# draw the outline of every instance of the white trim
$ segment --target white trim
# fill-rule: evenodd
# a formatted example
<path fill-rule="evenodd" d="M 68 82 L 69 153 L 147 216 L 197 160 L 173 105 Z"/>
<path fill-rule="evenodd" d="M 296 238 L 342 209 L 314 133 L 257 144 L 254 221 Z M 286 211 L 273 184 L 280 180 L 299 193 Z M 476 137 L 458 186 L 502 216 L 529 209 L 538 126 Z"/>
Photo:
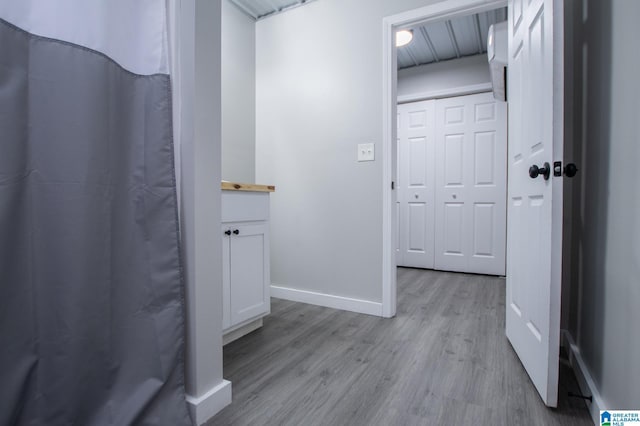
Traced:
<path fill-rule="evenodd" d="M 377 316 L 382 316 L 383 312 L 381 303 L 346 297 L 332 295 L 297 289 L 283 287 L 271 285 L 271 297 L 278 298 L 298 302 L 359 313 Z"/>
<path fill-rule="evenodd" d="M 194 397 L 187 395 L 186 400 L 188 404 L 192 419 L 197 425 L 201 425 L 205 423 L 209 420 L 225 407 L 231 403 L 232 397 L 232 389 L 231 382 L 224 380 L 222 382 L 200 397 Z"/>
<path fill-rule="evenodd" d="M 395 224 L 398 219 L 394 217 L 396 210 L 394 205 L 397 198 L 391 187 L 391 182 L 396 180 L 394 163 L 395 153 L 393 141 L 395 141 L 397 105 L 397 52 L 395 48 L 394 25 L 391 17 L 383 19 L 383 135 L 382 146 L 383 194 L 382 277 L 382 310 L 383 316 L 389 318 L 395 316 L 396 312 L 397 270 L 396 252 L 393 248 L 393 241 L 395 241 Z"/>
<path fill-rule="evenodd" d="M 424 23 L 482 12 L 506 6 L 508 0 L 448 0 L 383 18 L 383 50 L 382 54 L 383 78 L 382 84 L 383 90 L 383 120 L 382 151 L 383 188 L 382 265 L 382 311 L 384 317 L 393 317 L 396 312 L 396 265 L 395 252 L 393 245 L 396 219 L 394 204 L 395 194 L 391 188 L 391 182 L 395 180 L 396 165 L 394 163 L 396 149 L 397 91 L 397 58 L 394 46 L 394 29 L 410 26 L 420 23 Z"/>
<path fill-rule="evenodd" d="M 420 101 L 445 98 L 459 96 L 481 93 L 490 92 L 492 91 L 492 83 L 482 83 L 438 90 L 434 90 L 429 92 L 414 93 L 397 97 L 397 103 L 400 104 Z"/>
<path fill-rule="evenodd" d="M 599 393 L 595 383 L 581 355 L 580 350 L 568 330 L 562 330 L 565 342 L 565 346 L 569 351 L 569 361 L 574 372 L 582 394 L 587 396 L 592 395 L 592 402 L 585 401 L 590 412 L 590 414 L 595 425 L 599 425 L 600 410 L 610 409 L 611 407 L 607 405 Z"/>

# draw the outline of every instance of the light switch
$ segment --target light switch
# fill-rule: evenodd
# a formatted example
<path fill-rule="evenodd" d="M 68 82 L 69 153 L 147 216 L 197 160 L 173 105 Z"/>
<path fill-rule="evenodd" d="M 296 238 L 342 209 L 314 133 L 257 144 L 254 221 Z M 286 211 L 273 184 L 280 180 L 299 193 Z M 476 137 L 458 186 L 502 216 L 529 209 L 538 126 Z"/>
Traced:
<path fill-rule="evenodd" d="M 358 144 L 358 162 L 371 161 L 375 161 L 375 151 L 373 143 L 367 143 L 365 144 Z"/>

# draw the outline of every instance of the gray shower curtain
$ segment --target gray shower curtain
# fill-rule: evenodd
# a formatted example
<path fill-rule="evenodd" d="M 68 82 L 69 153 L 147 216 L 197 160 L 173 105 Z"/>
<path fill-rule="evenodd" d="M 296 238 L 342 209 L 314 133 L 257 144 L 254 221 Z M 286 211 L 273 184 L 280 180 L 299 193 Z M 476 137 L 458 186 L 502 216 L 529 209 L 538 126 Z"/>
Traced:
<path fill-rule="evenodd" d="M 66 41 L 41 37 L 0 18 L 0 425 L 191 425 L 184 394 L 184 314 L 172 137 L 170 80 L 168 74 L 134 74 L 103 53 Z"/>

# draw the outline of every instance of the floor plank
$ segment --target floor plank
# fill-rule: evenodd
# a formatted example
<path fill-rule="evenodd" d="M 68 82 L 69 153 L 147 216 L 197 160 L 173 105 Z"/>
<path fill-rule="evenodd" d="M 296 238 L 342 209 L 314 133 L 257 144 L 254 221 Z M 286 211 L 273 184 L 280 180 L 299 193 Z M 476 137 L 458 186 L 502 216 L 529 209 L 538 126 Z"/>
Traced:
<path fill-rule="evenodd" d="M 505 300 L 505 279 L 485 276 L 399 268 L 397 316 L 391 320 L 276 299 L 272 299 L 272 314 L 264 319 L 264 327 L 224 347 L 225 377 L 233 383 L 233 403 L 212 419 L 207 425 L 537 425 L 592 425 L 584 402 L 566 397 L 568 391 L 578 391 L 572 371 L 561 362 L 560 406 L 556 409 L 545 408 L 504 334 Z"/>

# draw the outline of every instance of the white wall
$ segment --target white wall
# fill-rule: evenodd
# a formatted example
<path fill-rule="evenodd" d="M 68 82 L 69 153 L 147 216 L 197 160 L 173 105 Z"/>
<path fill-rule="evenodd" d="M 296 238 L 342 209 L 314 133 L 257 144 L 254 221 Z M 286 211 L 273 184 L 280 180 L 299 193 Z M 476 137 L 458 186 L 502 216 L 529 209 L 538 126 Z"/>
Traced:
<path fill-rule="evenodd" d="M 640 28 L 637 21 L 640 16 L 640 2 L 632 0 L 588 0 L 587 21 L 582 23 L 582 2 L 575 2 L 574 37 L 574 100 L 566 104 L 574 108 L 574 129 L 577 155 L 575 159 L 580 169 L 576 184 L 581 191 L 574 219 L 577 265 L 577 285 L 572 288 L 570 332 L 576 342 L 588 374 L 593 380 L 595 389 L 590 389 L 600 396 L 603 409 L 636 409 L 640 407 L 640 307 L 640 181 L 637 170 L 640 159 L 640 84 L 637 77 L 640 61 L 635 43 L 640 37 Z"/>
<path fill-rule="evenodd" d="M 382 18 L 387 16 L 436 2 L 429 0 L 351 0 L 322 0 L 257 22 L 256 30 L 257 109 L 256 180 L 278 187 L 271 199 L 272 281 L 275 285 L 381 303 L 382 292 L 382 167 L 380 160 L 360 163 L 356 162 L 356 145 L 373 142 L 378 153 L 382 151 Z"/>
<path fill-rule="evenodd" d="M 174 108 L 176 148 L 179 149 L 180 220 L 183 267 L 186 291 L 186 384 L 187 400 L 195 422 L 200 425 L 231 401 L 231 386 L 222 376 L 222 274 L 221 219 L 220 162 L 221 138 L 221 0 L 175 0 L 170 3 L 170 15 Z"/>
<path fill-rule="evenodd" d="M 228 0 L 222 0 L 222 179 L 236 182 L 255 183 L 255 20 L 242 12 Z"/>
<path fill-rule="evenodd" d="M 486 91 L 486 87 L 491 87 L 490 73 L 486 53 L 457 59 L 408 68 L 398 71 L 398 79 L 397 94 L 399 102 L 403 102 L 442 97 L 442 93 L 452 89 L 466 88 L 472 93 L 479 90 Z"/>

